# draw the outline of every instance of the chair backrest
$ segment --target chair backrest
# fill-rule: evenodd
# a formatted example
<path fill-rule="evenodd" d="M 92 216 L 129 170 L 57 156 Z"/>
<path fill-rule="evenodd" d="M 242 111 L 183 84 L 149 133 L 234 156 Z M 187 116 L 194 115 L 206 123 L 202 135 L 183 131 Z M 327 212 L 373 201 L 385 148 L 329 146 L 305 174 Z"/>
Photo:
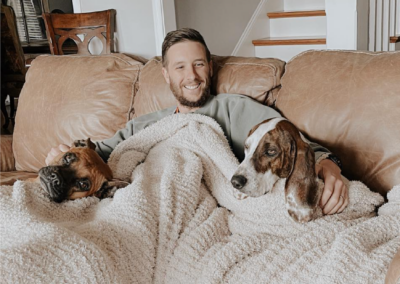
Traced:
<path fill-rule="evenodd" d="M 103 46 L 101 54 L 109 54 L 114 52 L 114 40 L 115 18 L 116 10 L 112 9 L 104 11 L 87 13 L 73 14 L 64 14 L 44 13 L 43 18 L 45 22 L 47 37 L 49 42 L 51 53 L 54 55 L 64 55 L 63 46 L 67 39 L 71 39 L 77 44 L 77 53 L 81 55 L 91 55 L 89 48 L 89 44 L 92 39 L 96 37 L 100 40 Z"/>
<path fill-rule="evenodd" d="M 1 68 L 2 78 L 9 75 L 14 77 L 19 75 L 22 78 L 24 78 L 26 72 L 25 61 L 24 53 L 22 47 L 18 34 L 16 23 L 16 19 L 14 11 L 12 7 L 1 4 Z"/>

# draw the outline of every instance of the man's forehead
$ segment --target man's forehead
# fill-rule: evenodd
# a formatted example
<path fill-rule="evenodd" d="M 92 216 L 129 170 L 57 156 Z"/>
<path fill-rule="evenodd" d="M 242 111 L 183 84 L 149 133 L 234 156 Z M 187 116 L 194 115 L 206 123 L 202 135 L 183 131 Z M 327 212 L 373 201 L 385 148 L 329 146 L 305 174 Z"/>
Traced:
<path fill-rule="evenodd" d="M 171 46 L 168 50 L 166 54 L 168 60 L 173 64 L 180 61 L 186 61 L 189 59 L 193 61 L 194 60 L 205 60 L 206 62 L 206 52 L 205 48 L 201 43 L 192 41 L 184 41 L 175 44 Z"/>

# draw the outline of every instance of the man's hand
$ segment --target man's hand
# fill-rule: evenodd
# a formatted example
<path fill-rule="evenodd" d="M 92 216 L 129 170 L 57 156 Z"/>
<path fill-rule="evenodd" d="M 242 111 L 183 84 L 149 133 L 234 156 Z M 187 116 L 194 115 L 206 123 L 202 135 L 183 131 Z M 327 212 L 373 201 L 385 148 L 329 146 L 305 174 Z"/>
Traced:
<path fill-rule="evenodd" d="M 322 209 L 324 214 L 333 214 L 342 212 L 347 206 L 349 202 L 348 189 L 343 181 L 341 177 L 341 170 L 335 163 L 330 160 L 325 159 L 319 163 L 316 167 L 316 173 L 325 183 L 321 199 L 320 200 L 320 206 Z"/>
<path fill-rule="evenodd" d="M 64 144 L 61 144 L 57 147 L 55 147 L 51 149 L 47 156 L 45 160 L 46 165 L 48 165 L 53 161 L 55 157 L 64 152 L 68 152 L 70 149 L 70 147 Z"/>

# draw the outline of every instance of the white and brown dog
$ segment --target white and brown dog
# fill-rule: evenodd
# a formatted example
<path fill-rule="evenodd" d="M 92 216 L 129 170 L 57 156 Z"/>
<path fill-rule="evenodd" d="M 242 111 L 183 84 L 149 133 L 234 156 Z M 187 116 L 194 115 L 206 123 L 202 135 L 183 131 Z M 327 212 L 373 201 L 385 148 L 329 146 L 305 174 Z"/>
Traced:
<path fill-rule="evenodd" d="M 232 185 L 240 191 L 251 197 L 258 197 L 265 194 L 270 191 L 278 180 L 286 178 L 285 189 L 285 197 L 286 205 L 289 215 L 297 222 L 307 222 L 313 219 L 314 212 L 318 204 L 322 192 L 319 187 L 315 171 L 315 156 L 313 151 L 304 137 L 294 125 L 284 118 L 273 118 L 262 122 L 251 129 L 245 142 L 245 158 L 236 171 L 231 180 Z"/>

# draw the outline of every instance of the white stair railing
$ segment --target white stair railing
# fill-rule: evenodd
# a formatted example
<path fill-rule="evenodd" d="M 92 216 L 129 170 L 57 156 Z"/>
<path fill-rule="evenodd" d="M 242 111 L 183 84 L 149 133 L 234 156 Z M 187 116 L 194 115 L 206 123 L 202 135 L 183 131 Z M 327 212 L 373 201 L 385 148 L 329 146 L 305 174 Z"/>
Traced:
<path fill-rule="evenodd" d="M 400 33 L 400 0 L 370 0 L 369 30 L 369 51 L 391 51 L 395 50 L 395 43 L 390 43 L 390 37 L 398 36 Z"/>

